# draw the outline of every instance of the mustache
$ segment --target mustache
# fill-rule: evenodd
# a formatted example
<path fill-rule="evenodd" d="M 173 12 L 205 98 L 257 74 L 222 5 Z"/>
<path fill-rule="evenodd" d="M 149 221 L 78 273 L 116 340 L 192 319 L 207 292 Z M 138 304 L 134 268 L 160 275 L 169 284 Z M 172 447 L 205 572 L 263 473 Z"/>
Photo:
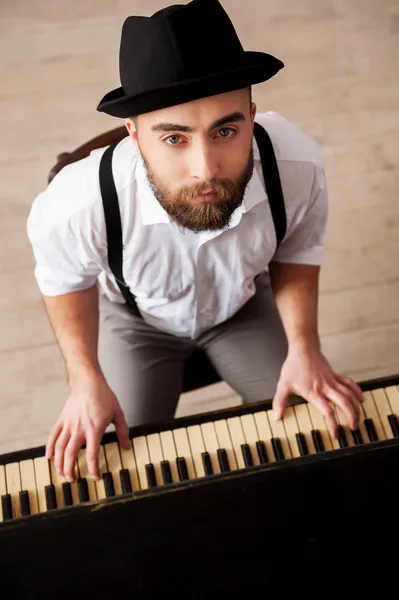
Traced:
<path fill-rule="evenodd" d="M 196 197 L 202 194 L 213 192 L 217 195 L 219 200 L 222 201 L 226 200 L 236 193 L 236 185 L 231 181 L 227 179 L 220 180 L 219 179 L 200 183 L 189 186 L 182 187 L 175 196 L 175 201 L 183 201 L 187 202 L 194 201 Z"/>

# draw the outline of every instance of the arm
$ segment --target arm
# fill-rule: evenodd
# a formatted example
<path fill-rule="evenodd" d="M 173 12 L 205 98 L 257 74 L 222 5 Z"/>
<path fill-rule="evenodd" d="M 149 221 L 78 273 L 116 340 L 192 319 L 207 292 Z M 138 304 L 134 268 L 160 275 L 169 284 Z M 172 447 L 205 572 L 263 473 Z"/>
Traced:
<path fill-rule="evenodd" d="M 28 237 L 32 245 L 35 259 L 35 275 L 48 317 L 66 365 L 69 387 L 69 395 L 61 413 L 49 436 L 46 448 L 46 455 L 49 460 L 54 456 L 54 463 L 58 473 L 72 480 L 77 456 L 82 446 L 86 444 L 86 458 L 89 474 L 98 477 L 98 462 L 101 439 L 107 426 L 113 421 L 121 445 L 127 448 L 129 436 L 127 424 L 118 401 L 108 385 L 101 371 L 97 356 L 98 325 L 99 319 L 97 280 L 102 268 L 102 259 L 97 250 L 101 247 L 101 214 L 95 212 L 96 204 L 86 199 L 86 187 L 63 170 L 52 182 L 45 192 L 39 195 L 34 202 L 27 224 Z M 98 228 L 93 236 L 93 224 Z"/>
<path fill-rule="evenodd" d="M 318 300 L 320 267 L 316 265 L 289 264 L 272 262 L 269 267 L 272 288 L 287 337 L 289 347 L 299 346 L 320 349 L 320 342 L 318 332 Z"/>
<path fill-rule="evenodd" d="M 91 379 L 102 376 L 97 354 L 98 326 L 99 313 L 98 308 L 98 288 L 94 286 L 89 289 L 56 296 L 42 296 L 49 321 L 60 348 L 66 366 L 69 384 L 72 388 L 82 379 Z"/>
<path fill-rule="evenodd" d="M 318 311 L 319 279 L 327 217 L 327 195 L 323 170 L 319 165 L 315 171 L 313 183 L 307 208 L 301 203 L 291 221 L 286 236 L 269 266 L 271 284 L 288 342 L 288 353 L 282 368 L 273 404 L 275 418 L 281 418 L 291 393 L 298 395 L 316 406 L 325 417 L 331 435 L 336 439 L 338 432 L 338 425 L 332 404 L 339 408 L 353 430 L 357 428 L 360 416 L 360 403 L 363 399 L 360 388 L 349 378 L 335 373 L 322 353 L 318 330 Z"/>

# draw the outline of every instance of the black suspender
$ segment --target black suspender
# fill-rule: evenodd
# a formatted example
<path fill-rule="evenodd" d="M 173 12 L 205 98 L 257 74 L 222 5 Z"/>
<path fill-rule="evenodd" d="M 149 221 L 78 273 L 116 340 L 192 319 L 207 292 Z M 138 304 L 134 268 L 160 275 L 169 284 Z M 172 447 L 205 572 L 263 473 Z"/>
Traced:
<path fill-rule="evenodd" d="M 270 207 L 274 223 L 277 241 L 277 249 L 281 243 L 286 233 L 286 215 L 284 198 L 276 159 L 272 143 L 268 133 L 262 126 L 255 122 L 254 125 L 254 134 L 259 148 L 263 173 Z"/>
<path fill-rule="evenodd" d="M 123 277 L 123 239 L 119 203 L 112 171 L 112 157 L 116 145 L 110 145 L 103 154 L 100 163 L 99 176 L 106 226 L 109 265 L 127 305 L 139 316 L 139 312 L 135 300 Z M 254 134 L 259 148 L 264 179 L 275 229 L 277 241 L 276 251 L 286 234 L 286 215 L 284 199 L 277 163 L 272 143 L 268 133 L 262 126 L 255 122 L 254 127 Z"/>

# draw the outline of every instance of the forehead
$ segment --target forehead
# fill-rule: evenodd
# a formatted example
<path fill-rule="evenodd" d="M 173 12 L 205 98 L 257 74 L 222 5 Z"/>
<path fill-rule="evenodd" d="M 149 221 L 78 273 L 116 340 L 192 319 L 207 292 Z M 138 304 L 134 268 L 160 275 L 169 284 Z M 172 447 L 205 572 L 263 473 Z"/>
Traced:
<path fill-rule="evenodd" d="M 139 116 L 138 121 L 141 126 L 150 128 L 155 124 L 163 122 L 174 123 L 196 127 L 207 127 L 216 120 L 224 115 L 240 111 L 247 115 L 249 108 L 248 99 L 249 97 L 248 90 L 243 89 L 200 99 L 190 102 L 147 113 Z"/>

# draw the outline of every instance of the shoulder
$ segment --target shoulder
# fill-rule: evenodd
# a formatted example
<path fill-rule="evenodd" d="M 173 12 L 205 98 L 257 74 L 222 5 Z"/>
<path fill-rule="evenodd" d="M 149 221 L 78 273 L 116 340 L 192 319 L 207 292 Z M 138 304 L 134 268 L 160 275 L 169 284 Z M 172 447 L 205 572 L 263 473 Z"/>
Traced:
<path fill-rule="evenodd" d="M 279 113 L 270 111 L 258 114 L 254 120 L 264 127 L 268 133 L 272 141 L 277 160 L 281 162 L 302 163 L 310 163 L 316 166 L 322 166 L 323 162 L 322 154 L 320 146 L 316 140 L 306 133 L 298 126 Z"/>
<path fill-rule="evenodd" d="M 46 188 L 39 193 L 34 199 L 28 219 L 28 226 L 45 231 L 80 218 L 84 215 L 94 220 L 103 218 L 102 202 L 99 175 L 99 171 L 101 159 L 108 146 L 93 151 L 85 158 L 65 166 L 53 179 Z M 131 139 L 127 137 L 118 144 L 114 150 L 112 165 L 114 179 L 117 193 L 134 185 L 135 177 L 135 169 L 139 156 L 138 152 Z"/>

